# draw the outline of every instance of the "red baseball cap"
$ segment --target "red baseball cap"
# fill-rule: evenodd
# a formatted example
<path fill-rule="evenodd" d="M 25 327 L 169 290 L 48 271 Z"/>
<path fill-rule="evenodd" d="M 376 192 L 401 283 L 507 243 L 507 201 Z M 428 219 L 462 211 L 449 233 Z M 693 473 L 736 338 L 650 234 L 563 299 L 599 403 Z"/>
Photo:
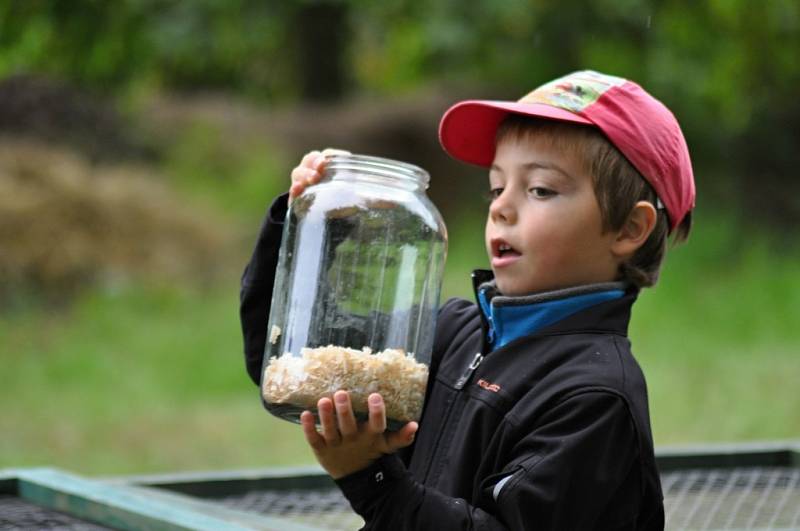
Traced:
<path fill-rule="evenodd" d="M 510 113 L 593 126 L 601 130 L 609 140 L 633 165 L 651 185 L 666 209 L 670 220 L 670 231 L 678 226 L 685 216 L 695 206 L 695 188 L 689 152 L 678 122 L 668 108 L 634 82 L 592 71 L 579 71 L 557 79 L 537 88 L 516 102 L 483 100 L 468 100 L 457 103 L 447 110 L 441 120 L 439 130 L 440 142 L 447 153 L 459 160 L 488 168 L 494 159 L 496 131 L 501 121 Z"/>

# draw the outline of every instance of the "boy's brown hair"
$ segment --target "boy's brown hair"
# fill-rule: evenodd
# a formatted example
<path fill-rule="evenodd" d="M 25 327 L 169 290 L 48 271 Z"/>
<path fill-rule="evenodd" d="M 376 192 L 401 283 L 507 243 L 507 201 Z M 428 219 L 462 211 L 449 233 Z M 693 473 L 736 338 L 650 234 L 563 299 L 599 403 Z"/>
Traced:
<path fill-rule="evenodd" d="M 496 133 L 496 143 L 510 139 L 523 140 L 534 136 L 549 139 L 557 149 L 580 154 L 585 168 L 591 175 L 602 218 L 604 231 L 620 230 L 638 201 L 648 201 L 655 206 L 659 203 L 655 191 L 636 169 L 608 139 L 597 128 L 519 115 L 509 114 L 500 124 Z M 640 287 L 653 286 L 658 280 L 661 264 L 665 255 L 668 241 L 670 224 L 666 211 L 658 207 L 656 224 L 650 236 L 631 258 L 620 265 L 619 278 Z M 691 211 L 674 230 L 673 243 L 678 243 L 687 239 L 691 228 Z"/>

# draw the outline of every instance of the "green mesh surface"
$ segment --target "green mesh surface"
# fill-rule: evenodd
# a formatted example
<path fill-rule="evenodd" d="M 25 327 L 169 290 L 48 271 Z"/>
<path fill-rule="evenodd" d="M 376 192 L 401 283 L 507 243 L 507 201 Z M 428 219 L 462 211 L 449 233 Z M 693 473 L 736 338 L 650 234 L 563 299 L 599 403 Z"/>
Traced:
<path fill-rule="evenodd" d="M 64 530 L 87 531 L 98 531 L 107 530 L 112 528 L 100 526 L 74 517 L 69 515 L 33 504 L 11 495 L 0 495 L 0 530 L 23 530 L 27 531 L 36 530 Z"/>

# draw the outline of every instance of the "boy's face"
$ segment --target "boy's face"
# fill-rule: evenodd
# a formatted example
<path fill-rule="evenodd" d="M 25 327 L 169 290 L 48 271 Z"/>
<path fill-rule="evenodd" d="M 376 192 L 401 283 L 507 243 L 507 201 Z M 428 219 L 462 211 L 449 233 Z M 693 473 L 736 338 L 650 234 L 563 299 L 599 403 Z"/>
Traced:
<path fill-rule="evenodd" d="M 520 295 L 592 283 L 612 281 L 617 277 L 618 260 L 610 249 L 617 234 L 613 231 L 603 232 L 601 214 L 590 175 L 577 155 L 555 147 L 550 139 L 541 137 L 529 137 L 521 139 L 510 138 L 499 142 L 489 176 L 492 197 L 485 232 L 486 246 L 499 290 L 505 295 Z"/>

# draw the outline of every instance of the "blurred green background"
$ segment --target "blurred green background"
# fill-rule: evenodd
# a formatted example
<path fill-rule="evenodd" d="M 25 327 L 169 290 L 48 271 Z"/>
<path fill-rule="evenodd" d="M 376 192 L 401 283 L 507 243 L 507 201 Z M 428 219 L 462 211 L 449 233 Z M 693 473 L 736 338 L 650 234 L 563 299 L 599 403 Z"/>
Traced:
<path fill-rule="evenodd" d="M 161 0 L 89 1 L 13 0 L 0 3 L 0 435 L 0 467 L 52 465 L 91 475 L 313 463 L 297 426 L 273 419 L 261 408 L 257 389 L 245 376 L 238 316 L 238 283 L 268 203 L 287 186 L 289 172 L 305 151 L 330 146 L 410 161 L 432 172 L 431 196 L 447 219 L 451 242 L 443 296 L 469 295 L 468 271 L 487 265 L 482 242 L 483 172 L 448 159 L 438 147 L 436 125 L 443 109 L 462 98 L 516 99 L 547 80 L 585 67 L 635 79 L 672 109 L 683 126 L 693 157 L 698 190 L 695 230 L 688 244 L 671 250 L 659 286 L 642 294 L 631 329 L 635 352 L 648 378 L 656 445 L 800 438 L 800 250 L 796 238 L 800 209 L 800 96 L 800 4 L 793 0 L 710 0 L 478 1 L 428 0 L 369 2 L 362 0 L 267 2 L 244 0 L 180 2 Z"/>

